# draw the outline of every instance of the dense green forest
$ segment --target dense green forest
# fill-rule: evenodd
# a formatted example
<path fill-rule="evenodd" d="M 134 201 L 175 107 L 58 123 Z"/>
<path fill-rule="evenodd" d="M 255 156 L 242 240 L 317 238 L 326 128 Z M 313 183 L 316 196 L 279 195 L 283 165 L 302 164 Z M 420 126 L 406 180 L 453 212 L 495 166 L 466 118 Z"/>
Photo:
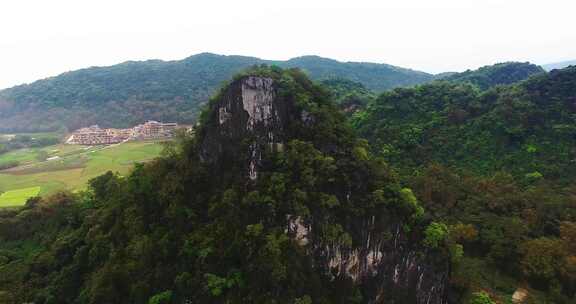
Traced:
<path fill-rule="evenodd" d="M 369 139 L 391 163 L 398 167 L 410 170 L 434 162 L 482 174 L 504 170 L 517 176 L 540 175 L 553 180 L 568 181 L 576 175 L 573 164 L 574 160 L 575 121 L 576 67 L 535 76 L 515 85 L 497 88 L 483 92 L 477 86 L 467 83 L 437 82 L 407 89 L 398 89 L 382 94 L 354 117 L 353 122 L 363 136 Z"/>
<path fill-rule="evenodd" d="M 321 81 L 321 84 L 330 92 L 333 102 L 337 104 L 345 113 L 352 114 L 365 107 L 373 99 L 377 96 L 374 92 L 368 89 L 360 83 L 343 78 L 334 78 Z"/>
<path fill-rule="evenodd" d="M 314 79 L 345 78 L 361 83 L 371 90 L 381 91 L 396 87 L 422 83 L 430 80 L 432 75 L 384 64 L 341 62 L 315 56 L 298 57 L 287 61 L 268 61 L 253 57 L 216 55 L 208 53 L 203 53 L 178 61 L 167 61 L 153 60 L 138 62 L 131 61 L 108 67 L 94 67 L 66 73 L 58 76 L 0 91 L 0 131 L 10 132 L 51 131 L 63 128 L 74 129 L 92 124 L 99 124 L 106 127 L 128 127 L 149 119 L 190 123 L 194 121 L 202 106 L 223 82 L 242 70 L 255 64 L 268 63 L 284 67 L 298 67 L 304 70 Z"/>
<path fill-rule="evenodd" d="M 408 89 L 396 89 L 381 95 L 353 117 L 352 122 L 363 136 L 373 144 L 373 151 L 395 167 L 404 182 L 412 188 L 432 217 L 459 230 L 464 241 L 464 258 L 453 274 L 454 288 L 488 287 L 495 293 L 509 293 L 519 285 L 525 284 L 548 294 L 548 299 L 538 299 L 535 303 L 574 303 L 576 287 L 576 250 L 574 243 L 576 212 L 575 188 L 576 132 L 576 67 L 534 76 L 526 81 L 485 91 L 470 83 L 437 82 Z"/>
<path fill-rule="evenodd" d="M 350 272 L 369 277 L 371 272 L 347 269 L 347 264 L 334 264 L 360 249 L 366 241 L 366 232 L 382 239 L 392 253 L 378 258 L 402 259 L 392 254 L 399 243 L 426 256 L 412 258 L 413 262 L 430 266 L 421 275 L 436 276 L 435 268 L 447 269 L 448 258 L 443 246 L 445 237 L 442 231 L 424 236 L 429 223 L 409 188 L 403 190 L 389 167 L 371 154 L 367 143 L 356 136 L 323 88 L 313 83 L 300 71 L 259 68 L 237 77 L 213 99 L 193 139 L 182 133 L 178 140 L 166 147 L 165 156 L 152 163 L 137 166 L 130 176 L 122 177 L 109 173 L 90 181 L 91 191 L 74 194 L 64 193 L 46 198 L 31 199 L 23 210 L 4 210 L 0 215 L 0 294 L 2 301 L 10 303 L 34 302 L 39 303 L 364 303 L 379 292 L 371 284 L 354 284 Z M 273 122 L 255 122 L 246 117 L 243 110 L 226 115 L 223 107 L 231 111 L 238 107 L 238 94 L 252 83 L 267 84 L 260 92 L 275 95 L 272 106 Z M 390 300 L 397 298 L 416 303 L 416 294 L 398 290 L 384 295 Z M 391 236 L 393 224 L 403 228 L 402 239 Z M 369 230 L 357 229 L 372 219 L 380 223 Z M 281 140 L 274 150 L 268 150 L 270 136 Z M 258 169 L 258 179 L 247 178 L 247 171 Z M 428 288 L 443 281 L 430 280 L 424 283 Z M 364 260 L 369 262 L 368 252 L 363 252 Z M 312 231 L 303 236 L 301 229 Z M 286 229 L 296 224 L 295 231 Z"/>
<path fill-rule="evenodd" d="M 373 91 L 380 92 L 396 87 L 410 86 L 415 84 L 427 82 L 434 77 L 430 74 L 385 64 L 361 62 L 348 62 L 344 64 L 334 60 L 315 56 L 304 56 L 291 59 L 284 62 L 267 62 L 285 68 L 299 68 L 303 70 L 313 79 L 322 79 L 343 78 L 363 84 L 367 88 Z"/>
<path fill-rule="evenodd" d="M 524 303 L 574 303 L 576 297 L 576 209 L 575 159 L 576 67 L 539 74 L 521 82 L 487 88 L 470 81 L 438 81 L 410 88 L 398 88 L 375 97 L 360 84 L 339 78 L 314 84 L 299 70 L 259 67 L 238 75 L 211 99 L 193 138 L 183 133 L 166 148 L 163 158 L 138 167 L 126 178 L 110 173 L 92 180 L 89 191 L 31 199 L 23 209 L 0 211 L 0 303 L 290 303 L 511 303 L 512 294 L 521 287 L 527 291 Z M 266 107 L 266 111 L 247 109 L 242 96 L 249 96 Z M 361 105 L 346 115 L 338 109 L 348 102 Z"/>
<path fill-rule="evenodd" d="M 471 83 L 479 87 L 480 89 L 485 90 L 498 85 L 505 85 L 524 80 L 536 74 L 543 73 L 546 71 L 541 67 L 530 63 L 510 62 L 506 62 L 480 68 L 476 70 L 470 70 L 460 73 L 450 73 L 437 76 L 434 78 L 453 82 L 466 83 Z"/>

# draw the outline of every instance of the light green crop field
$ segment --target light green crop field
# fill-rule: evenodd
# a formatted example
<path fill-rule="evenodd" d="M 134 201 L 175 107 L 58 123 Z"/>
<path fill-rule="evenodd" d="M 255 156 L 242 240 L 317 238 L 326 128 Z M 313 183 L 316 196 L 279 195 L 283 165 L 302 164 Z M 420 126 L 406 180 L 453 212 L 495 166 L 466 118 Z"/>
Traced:
<path fill-rule="evenodd" d="M 6 162 L 17 161 L 21 163 L 25 162 L 29 162 L 33 160 L 36 156 L 38 152 L 38 149 L 34 149 L 26 148 L 27 149 L 23 149 L 11 151 L 3 154 L 0 154 L 0 164 Z"/>
<path fill-rule="evenodd" d="M 108 171 L 117 172 L 122 175 L 129 173 L 135 163 L 149 161 L 160 155 L 163 147 L 160 143 L 149 141 L 136 141 L 123 143 L 118 145 L 89 147 L 74 145 L 58 145 L 45 147 L 40 150 L 47 151 L 51 160 L 41 162 L 36 159 L 37 151 L 29 149 L 24 149 L 10 152 L 0 156 L 0 162 L 17 158 L 20 162 L 20 166 L 6 170 L 0 171 L 0 193 L 24 188 L 39 187 L 39 195 L 47 195 L 62 190 L 80 190 L 85 188 L 89 180 Z"/>
<path fill-rule="evenodd" d="M 25 204 L 28 198 L 33 197 L 38 195 L 40 191 L 40 187 L 37 186 L 35 187 L 24 188 L 20 189 L 7 191 L 0 195 L 0 207 L 14 207 L 21 206 Z"/>
<path fill-rule="evenodd" d="M 70 145 L 61 144 L 57 145 L 49 146 L 41 148 L 28 148 L 16 150 L 11 151 L 6 153 L 0 154 L 0 164 L 13 161 L 18 161 L 21 165 L 28 164 L 36 162 L 36 158 L 40 151 L 46 151 L 50 157 L 55 156 L 61 156 L 61 157 L 86 151 L 86 147 L 81 146 L 77 145 Z"/>
<path fill-rule="evenodd" d="M 0 133 L 0 140 L 5 140 L 15 136 L 29 136 L 29 137 L 37 139 L 51 137 L 59 137 L 63 134 L 62 133 L 56 132 L 39 132 L 35 133 L 18 133 L 14 134 L 10 133 Z"/>

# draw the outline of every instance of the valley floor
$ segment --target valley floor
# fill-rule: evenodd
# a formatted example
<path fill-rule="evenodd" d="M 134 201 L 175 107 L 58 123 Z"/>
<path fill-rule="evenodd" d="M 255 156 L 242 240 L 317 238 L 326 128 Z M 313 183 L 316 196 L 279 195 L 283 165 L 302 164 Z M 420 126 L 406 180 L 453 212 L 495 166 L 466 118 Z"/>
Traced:
<path fill-rule="evenodd" d="M 16 150 L 0 155 L 0 163 L 11 161 L 17 161 L 21 164 L 16 167 L 0 171 L 0 206 L 15 206 L 24 204 L 28 195 L 11 195 L 17 191 L 24 193 L 33 193 L 25 189 L 37 189 L 33 195 L 46 195 L 61 190 L 80 190 L 84 188 L 89 180 L 106 172 L 111 171 L 126 174 L 132 167 L 134 163 L 148 161 L 160 155 L 163 146 L 158 142 L 152 141 L 136 141 L 107 146 L 92 146 L 66 145 L 62 144 L 40 148 L 32 148 Z M 36 158 L 40 151 L 46 151 L 48 158 L 42 161 Z"/>

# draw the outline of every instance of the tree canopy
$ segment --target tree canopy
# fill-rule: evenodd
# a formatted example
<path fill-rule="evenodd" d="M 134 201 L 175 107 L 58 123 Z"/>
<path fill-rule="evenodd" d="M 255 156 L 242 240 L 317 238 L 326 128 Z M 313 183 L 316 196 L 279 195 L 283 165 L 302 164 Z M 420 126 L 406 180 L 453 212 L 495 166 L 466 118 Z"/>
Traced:
<path fill-rule="evenodd" d="M 177 61 L 150 60 L 146 61 L 130 61 L 107 67 L 93 67 L 70 72 L 31 83 L 0 91 L 0 130 L 24 132 L 54 130 L 64 127 L 72 130 L 94 124 L 99 124 L 105 127 L 128 127 L 149 119 L 193 124 L 202 107 L 222 83 L 237 73 L 251 66 L 261 64 L 273 64 L 285 68 L 296 67 L 303 69 L 314 79 L 346 78 L 366 85 L 369 89 L 381 91 L 400 86 L 407 86 L 428 81 L 432 75 L 384 64 L 360 63 L 346 63 L 315 56 L 308 56 L 296 58 L 286 61 L 270 61 L 252 57 L 236 56 L 225 56 L 207 53 L 202 53 Z"/>

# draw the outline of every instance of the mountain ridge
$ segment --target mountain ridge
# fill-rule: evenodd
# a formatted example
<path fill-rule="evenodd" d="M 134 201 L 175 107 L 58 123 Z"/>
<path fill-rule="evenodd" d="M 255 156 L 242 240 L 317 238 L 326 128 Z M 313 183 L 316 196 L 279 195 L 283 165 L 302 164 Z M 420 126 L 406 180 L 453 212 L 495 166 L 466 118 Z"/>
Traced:
<path fill-rule="evenodd" d="M 505 86 L 498 86 L 482 92 L 470 82 L 434 82 L 411 88 L 400 88 L 383 94 L 369 104 L 365 111 L 357 116 L 355 122 L 363 135 L 368 139 L 387 138 L 389 160 L 398 165 L 409 155 L 414 156 L 409 166 L 418 166 L 427 162 L 436 162 L 481 173 L 496 172 L 496 168 L 513 170 L 520 176 L 538 171 L 548 177 L 569 175 L 576 176 L 576 172 L 571 169 L 571 143 L 574 129 L 571 114 L 574 110 L 576 74 L 576 66 L 532 76 L 526 80 Z M 540 158 L 527 146 L 534 146 L 541 153 L 555 155 L 549 159 Z M 463 147 L 459 146 L 461 141 L 470 141 Z M 487 142 L 481 144 L 477 142 L 481 138 Z M 459 135 L 448 139 L 442 136 Z M 556 139 L 555 145 L 551 144 L 550 139 Z M 524 165 L 516 166 L 521 159 Z M 490 155 L 490 161 L 483 160 Z"/>
<path fill-rule="evenodd" d="M 210 100 L 194 136 L 184 134 L 168 145 L 164 157 L 135 167 L 132 173 L 124 177 L 111 172 L 91 180 L 89 192 L 61 194 L 45 198 L 33 198 L 24 209 L 0 213 L 0 301 L 19 303 L 253 303 L 370 303 L 445 304 L 448 291 L 450 256 L 445 232 L 429 237 L 429 221 L 410 189 L 402 188 L 389 167 L 370 153 L 366 142 L 357 137 L 326 91 L 299 70 L 260 66 L 234 78 Z"/>
<path fill-rule="evenodd" d="M 576 152 L 576 66 L 531 76 L 526 80 L 508 85 L 500 85 L 484 90 L 469 82 L 437 81 L 409 88 L 397 88 L 370 100 L 365 108 L 353 114 L 352 122 L 361 136 L 369 141 L 375 152 L 396 169 L 402 180 L 412 189 L 426 211 L 434 220 L 450 225 L 450 232 L 465 231 L 462 258 L 451 273 L 454 290 L 469 290 L 463 293 L 455 292 L 455 298 L 449 303 L 505 303 L 518 288 L 529 288 L 530 298 L 524 303 L 574 303 L 576 292 L 575 242 L 571 235 L 576 235 L 575 170 Z M 470 301 L 477 290 L 487 291 L 494 301 Z M 485 281 L 487 277 L 499 278 Z M 542 263 L 546 258 L 551 263 Z"/>
<path fill-rule="evenodd" d="M 284 61 L 265 60 L 254 57 L 234 55 L 221 55 L 210 53 L 200 53 L 180 60 L 166 61 L 158 60 L 128 61 L 115 65 L 103 67 L 93 67 L 67 72 L 31 83 L 17 86 L 0 91 L 0 130 L 11 131 L 51 130 L 64 128 L 73 129 L 90 124 L 99 124 L 112 127 L 121 127 L 148 119 L 163 120 L 171 120 L 183 123 L 192 123 L 203 105 L 222 82 L 248 67 L 261 64 L 274 65 L 287 68 L 296 67 L 302 68 L 315 80 L 330 78 L 347 77 L 364 85 L 371 90 L 381 91 L 400 86 L 408 86 L 429 81 L 433 75 L 384 64 L 348 63 L 317 56 L 303 56 Z"/>
<path fill-rule="evenodd" d="M 542 67 L 528 62 L 503 62 L 492 65 L 484 66 L 474 70 L 469 70 L 459 73 L 442 73 L 435 76 L 441 80 L 464 83 L 465 82 L 471 83 L 477 86 L 482 90 L 486 90 L 495 86 L 502 85 L 507 85 L 527 79 L 534 75 L 547 72 Z"/>

